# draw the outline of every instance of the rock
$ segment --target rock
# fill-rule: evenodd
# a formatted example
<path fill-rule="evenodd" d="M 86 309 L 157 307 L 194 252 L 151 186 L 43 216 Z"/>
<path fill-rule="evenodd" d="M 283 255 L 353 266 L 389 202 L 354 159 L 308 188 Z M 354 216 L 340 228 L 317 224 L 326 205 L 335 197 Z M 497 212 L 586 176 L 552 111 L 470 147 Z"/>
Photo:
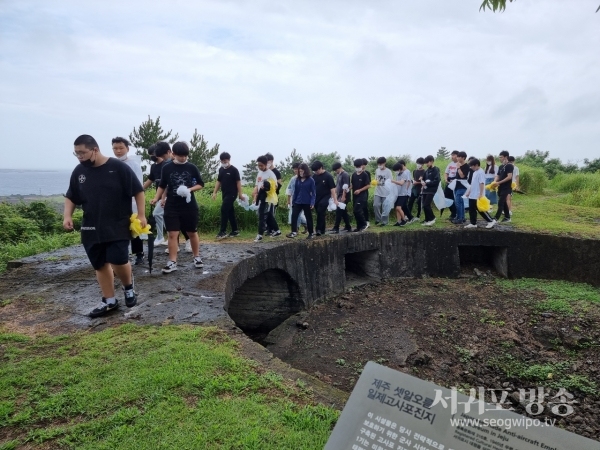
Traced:
<path fill-rule="evenodd" d="M 309 328 L 309 324 L 308 322 L 298 321 L 297 320 L 296 325 L 297 327 L 303 329 L 307 329 Z"/>
<path fill-rule="evenodd" d="M 582 417 L 578 416 L 574 416 L 570 421 L 574 424 L 583 423 L 583 421 Z"/>
<path fill-rule="evenodd" d="M 544 312 L 539 315 L 545 318 L 551 318 L 555 316 L 552 313 L 548 312 Z"/>
<path fill-rule="evenodd" d="M 481 277 L 485 275 L 478 269 L 476 268 L 475 267 L 474 272 L 477 277 Z"/>
<path fill-rule="evenodd" d="M 533 328 L 532 333 L 537 340 L 546 348 L 554 348 L 556 344 L 560 339 L 558 332 L 552 327 L 547 325 L 543 325 L 541 326 Z"/>
<path fill-rule="evenodd" d="M 343 309 L 352 309 L 354 308 L 354 304 L 347 301 L 341 300 L 337 302 L 337 307 Z"/>

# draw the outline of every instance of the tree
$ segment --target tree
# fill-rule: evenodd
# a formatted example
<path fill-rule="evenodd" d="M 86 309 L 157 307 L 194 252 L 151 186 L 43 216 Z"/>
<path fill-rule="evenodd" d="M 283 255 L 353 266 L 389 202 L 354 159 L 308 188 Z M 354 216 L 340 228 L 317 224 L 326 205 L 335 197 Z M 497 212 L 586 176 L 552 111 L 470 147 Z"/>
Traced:
<path fill-rule="evenodd" d="M 351 173 L 355 170 L 354 163 L 355 158 L 351 155 L 348 155 L 342 164 L 345 171 L 349 173 Z"/>
<path fill-rule="evenodd" d="M 293 176 L 293 172 L 292 165 L 297 162 L 302 164 L 303 159 L 296 149 L 294 148 L 288 157 L 286 157 L 280 165 L 279 168 L 283 179 L 288 179 Z"/>
<path fill-rule="evenodd" d="M 436 158 L 437 159 L 449 159 L 450 157 L 450 151 L 445 148 L 447 147 L 442 147 L 437 151 Z"/>
<path fill-rule="evenodd" d="M 584 160 L 585 167 L 582 168 L 581 171 L 584 172 L 594 173 L 600 171 L 600 158 L 597 158 L 593 160 L 590 160 L 586 158 Z"/>
<path fill-rule="evenodd" d="M 315 161 L 320 161 L 323 163 L 325 170 L 330 171 L 332 166 L 334 162 L 341 161 L 341 157 L 336 151 L 329 153 L 314 153 L 308 156 L 306 161 L 309 166 Z"/>
<path fill-rule="evenodd" d="M 159 141 L 163 141 L 167 140 L 171 144 L 175 143 L 179 136 L 177 133 L 172 137 L 172 129 L 165 133 L 160 123 L 160 115 L 154 122 L 149 115 L 148 120 L 142 123 L 137 130 L 134 126 L 133 132 L 128 136 L 131 143 L 136 149 L 136 154 L 142 157 L 141 158 L 142 162 L 151 160 L 147 152 L 149 147 Z M 146 166 L 142 164 L 142 171 L 145 171 Z"/>
<path fill-rule="evenodd" d="M 483 0 L 482 5 L 481 3 L 480 10 L 486 11 L 485 10 L 486 8 L 491 10 L 494 12 L 499 11 L 503 12 L 506 8 L 506 0 Z M 596 12 L 600 11 L 600 5 L 596 11 Z M 508 0 L 512 2 L 516 0 Z"/>
<path fill-rule="evenodd" d="M 208 147 L 208 142 L 204 140 L 203 135 L 199 135 L 196 128 L 190 142 L 190 153 L 188 159 L 191 163 L 197 166 L 201 174 L 203 181 L 210 181 L 214 180 L 219 165 L 219 161 L 216 157 L 219 151 L 219 145 L 217 142 L 210 150 Z"/>
<path fill-rule="evenodd" d="M 253 185 L 255 181 L 258 174 L 257 160 L 252 160 L 248 164 L 243 165 L 243 170 L 242 179 L 247 183 Z"/>
<path fill-rule="evenodd" d="M 559 173 L 573 173 L 579 171 L 578 165 L 568 162 L 564 165 L 561 160 L 557 158 L 553 158 L 549 159 L 549 151 L 534 150 L 536 151 L 528 150 L 523 157 L 515 157 L 515 163 L 543 169 L 550 179 L 557 175 Z"/>

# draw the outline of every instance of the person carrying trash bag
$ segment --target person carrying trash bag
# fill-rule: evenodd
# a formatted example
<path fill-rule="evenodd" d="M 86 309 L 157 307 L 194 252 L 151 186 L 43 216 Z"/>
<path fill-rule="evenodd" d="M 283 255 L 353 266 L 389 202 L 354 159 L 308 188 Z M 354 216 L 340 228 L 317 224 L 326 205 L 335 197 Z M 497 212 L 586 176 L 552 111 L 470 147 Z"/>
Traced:
<path fill-rule="evenodd" d="M 432 209 L 431 204 L 433 202 L 433 198 L 437 191 L 441 181 L 440 170 L 434 166 L 435 159 L 432 155 L 428 155 L 424 160 L 427 166 L 424 176 L 421 177 L 421 181 L 423 182 L 424 186 L 422 194 L 423 204 L 423 210 L 425 214 L 425 222 L 421 225 L 426 226 L 433 226 L 435 223 L 435 216 Z"/>
<path fill-rule="evenodd" d="M 298 217 L 303 211 L 307 221 L 308 234 L 307 239 L 313 239 L 313 224 L 312 209 L 314 209 L 316 198 L 316 183 L 312 176 L 307 164 L 303 163 L 298 166 L 298 176 L 295 182 L 294 194 L 292 200 L 292 220 L 291 225 L 292 229 L 291 233 L 287 234 L 288 239 L 297 237 L 298 225 Z"/>
<path fill-rule="evenodd" d="M 271 237 L 279 237 L 281 232 L 275 219 L 274 214 L 275 205 L 278 203 L 278 197 L 276 193 L 278 182 L 276 176 L 271 170 L 267 168 L 267 156 L 261 156 L 257 158 L 257 164 L 258 170 L 255 187 L 253 193 L 254 203 L 258 205 L 258 233 L 253 242 L 259 242 L 263 240 L 263 235 L 267 229 L 271 228 Z"/>
<path fill-rule="evenodd" d="M 472 172 L 472 180 L 466 194 L 469 200 L 469 213 L 470 223 L 464 226 L 465 229 L 477 228 L 477 211 L 488 223 L 486 227 L 487 229 L 493 228 L 497 222 L 490 215 L 488 211 L 490 207 L 489 201 L 485 196 L 485 172 L 481 169 L 479 160 L 475 158 L 469 162 L 470 169 Z"/>
<path fill-rule="evenodd" d="M 350 196 L 349 192 L 350 188 L 350 176 L 343 168 L 341 162 L 335 162 L 332 166 L 332 171 L 337 174 L 336 190 L 336 194 L 338 202 L 338 208 L 335 210 L 336 214 L 335 222 L 333 228 L 329 231 L 333 234 L 339 234 L 339 228 L 343 219 L 345 227 L 342 231 L 351 232 L 352 228 L 349 216 L 347 210 L 347 206 L 350 201 Z"/>

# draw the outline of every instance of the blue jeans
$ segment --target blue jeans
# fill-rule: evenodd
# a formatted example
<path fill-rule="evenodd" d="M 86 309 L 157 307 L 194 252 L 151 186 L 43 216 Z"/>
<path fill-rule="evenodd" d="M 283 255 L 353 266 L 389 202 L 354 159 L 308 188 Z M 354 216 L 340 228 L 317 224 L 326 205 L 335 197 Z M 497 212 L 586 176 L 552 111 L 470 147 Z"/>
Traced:
<path fill-rule="evenodd" d="M 454 192 L 454 200 L 456 207 L 456 219 L 461 221 L 465 220 L 465 211 L 463 195 L 467 192 L 465 188 L 457 188 Z"/>

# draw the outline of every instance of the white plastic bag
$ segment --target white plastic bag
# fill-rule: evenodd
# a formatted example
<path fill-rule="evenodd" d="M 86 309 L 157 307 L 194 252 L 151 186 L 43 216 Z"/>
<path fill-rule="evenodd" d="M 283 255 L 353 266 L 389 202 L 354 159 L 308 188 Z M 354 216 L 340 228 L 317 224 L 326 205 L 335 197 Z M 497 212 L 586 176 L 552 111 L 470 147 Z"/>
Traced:
<path fill-rule="evenodd" d="M 441 210 L 449 207 L 455 202 L 451 199 L 446 199 L 442 188 L 441 183 L 438 185 L 438 189 L 436 193 L 433 198 L 433 201 L 437 208 L 437 209 L 441 211 Z"/>
<path fill-rule="evenodd" d="M 238 197 L 237 201 L 238 205 L 247 211 L 250 209 L 249 200 L 249 198 L 247 194 L 242 194 L 242 199 L 244 200 L 240 200 Z"/>
<path fill-rule="evenodd" d="M 384 200 L 382 207 L 382 216 L 389 216 L 390 212 L 394 209 L 394 206 L 398 196 L 398 185 L 394 184 L 390 179 L 387 179 L 384 185 L 388 192 L 388 194 Z"/>
<path fill-rule="evenodd" d="M 335 203 L 333 198 L 330 198 L 329 201 L 328 207 L 328 211 L 334 211 L 338 208 L 337 207 Z"/>
<path fill-rule="evenodd" d="M 177 190 L 176 193 L 180 196 L 186 198 L 186 202 L 190 204 L 191 198 L 191 193 L 189 188 L 184 185 L 180 185 Z"/>
<path fill-rule="evenodd" d="M 338 208 L 342 210 L 345 210 L 346 208 L 346 203 L 340 202 L 338 202 Z"/>

